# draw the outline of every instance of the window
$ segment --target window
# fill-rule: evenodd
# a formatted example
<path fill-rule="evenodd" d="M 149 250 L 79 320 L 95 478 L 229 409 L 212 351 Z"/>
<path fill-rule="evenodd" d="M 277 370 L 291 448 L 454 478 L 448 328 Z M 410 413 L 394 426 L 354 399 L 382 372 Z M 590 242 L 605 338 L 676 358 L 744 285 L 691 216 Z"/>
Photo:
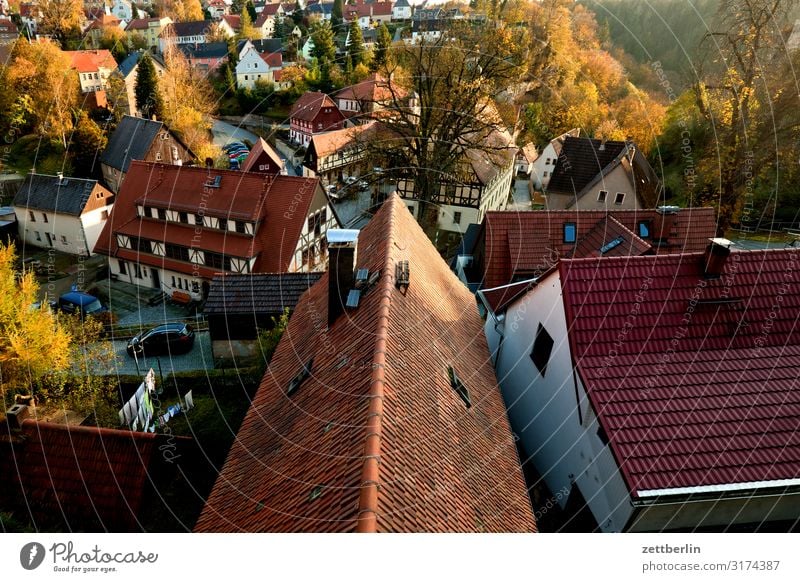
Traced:
<path fill-rule="evenodd" d="M 203 219 L 203 215 L 199 214 L 195 214 L 194 217 L 195 225 L 202 226 L 203 226 L 204 222 Z"/>
<path fill-rule="evenodd" d="M 67 237 L 65 235 L 61 235 L 61 240 L 63 244 L 67 244 Z"/>
<path fill-rule="evenodd" d="M 35 237 L 37 241 L 41 241 L 41 236 L 39 232 L 37 231 L 35 231 Z"/>
<path fill-rule="evenodd" d="M 143 276 L 141 268 L 139 264 L 138 263 L 134 263 L 135 275 L 136 278 L 141 279 L 143 278 Z"/>
<path fill-rule="evenodd" d="M 106 210 L 102 210 L 101 213 L 101 219 L 104 220 L 108 219 L 108 211 Z"/>
<path fill-rule="evenodd" d="M 179 222 L 185 224 L 189 224 L 188 213 L 184 212 L 179 212 Z"/>
<path fill-rule="evenodd" d="M 543 172 L 543 177 L 546 178 L 548 177 L 548 172 L 546 171 Z"/>
<path fill-rule="evenodd" d="M 189 253 L 188 248 L 178 245 L 170 243 L 165 243 L 165 253 L 166 257 L 179 260 L 189 262 Z"/>
<path fill-rule="evenodd" d="M 178 278 L 177 283 L 177 287 L 182 290 L 183 288 L 182 283 L 182 279 L 180 278 Z"/>
<path fill-rule="evenodd" d="M 42 213 L 43 218 L 43 222 L 48 223 L 49 221 L 47 215 L 44 213 Z"/>
<path fill-rule="evenodd" d="M 607 196 L 608 192 L 604 190 L 600 190 L 598 194 L 597 201 L 601 203 L 605 203 Z"/>
<path fill-rule="evenodd" d="M 643 239 L 646 239 L 650 237 L 651 225 L 650 221 L 639 221 L 637 228 L 638 236 Z"/>
<path fill-rule="evenodd" d="M 100 191 L 99 190 L 96 194 L 96 198 L 98 199 L 102 199 L 103 197 L 103 193 Z"/>
<path fill-rule="evenodd" d="M 199 293 L 199 283 L 196 281 L 192 281 L 192 292 L 195 293 Z"/>
<path fill-rule="evenodd" d="M 204 251 L 204 265 L 212 268 L 229 271 L 231 270 L 231 257 L 223 255 L 219 253 L 208 251 Z"/>
<path fill-rule="evenodd" d="M 240 221 L 235 221 L 235 229 L 237 233 L 246 233 L 246 227 L 244 222 Z"/>
<path fill-rule="evenodd" d="M 124 275 L 128 274 L 127 273 L 127 266 L 124 260 L 118 260 L 118 264 L 119 274 Z"/>
<path fill-rule="evenodd" d="M 625 193 L 623 193 L 617 192 L 615 196 L 615 205 L 622 205 L 624 201 L 625 197 Z"/>
<path fill-rule="evenodd" d="M 453 224 L 460 224 L 461 218 L 461 212 L 454 212 L 453 219 Z"/>
<path fill-rule="evenodd" d="M 156 155 L 156 161 L 158 162 L 162 161 L 162 154 L 159 152 L 157 152 Z"/>
<path fill-rule="evenodd" d="M 222 230 L 227 230 L 228 228 L 227 221 L 228 220 L 223 218 L 219 218 L 219 229 Z"/>
<path fill-rule="evenodd" d="M 563 229 L 564 229 L 563 240 L 566 243 L 576 243 L 576 224 L 571 222 L 569 223 L 565 223 Z"/>
<path fill-rule="evenodd" d="M 176 287 L 176 280 L 174 275 L 172 276 L 171 277 L 171 285 L 173 288 Z"/>
<path fill-rule="evenodd" d="M 286 395 L 289 396 L 293 395 L 300 387 L 305 380 L 310 376 L 313 364 L 313 358 L 307 362 L 290 382 L 287 388 Z"/>
<path fill-rule="evenodd" d="M 29 211 L 29 217 L 31 222 L 36 222 L 35 215 L 33 211 Z"/>
<path fill-rule="evenodd" d="M 471 403 L 468 390 L 456 373 L 452 366 L 448 366 L 448 375 L 451 386 L 456 392 L 465 404 L 467 408 L 471 408 Z"/>
<path fill-rule="evenodd" d="M 551 163 L 551 158 L 546 158 L 545 166 L 546 165 L 550 165 Z"/>
<path fill-rule="evenodd" d="M 149 240 L 138 238 L 140 237 L 131 237 L 131 248 L 140 252 L 148 253 L 152 253 L 151 244 Z"/>
<path fill-rule="evenodd" d="M 538 326 L 536 336 L 530 356 L 534 364 L 542 376 L 545 376 L 546 371 L 554 343 L 555 342 L 540 322 Z"/>
<path fill-rule="evenodd" d="M 166 220 L 167 218 L 166 214 L 166 210 L 162 208 L 158 208 L 157 211 L 158 218 L 162 220 Z"/>

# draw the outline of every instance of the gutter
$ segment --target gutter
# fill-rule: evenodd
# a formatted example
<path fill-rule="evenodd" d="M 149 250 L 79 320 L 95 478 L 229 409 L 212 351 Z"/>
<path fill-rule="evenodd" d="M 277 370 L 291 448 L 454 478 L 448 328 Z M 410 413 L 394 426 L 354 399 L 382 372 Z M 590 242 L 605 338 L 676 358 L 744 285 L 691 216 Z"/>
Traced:
<path fill-rule="evenodd" d="M 633 507 L 646 507 L 656 505 L 665 505 L 713 500 L 775 497 L 793 494 L 800 494 L 800 479 L 784 479 L 780 480 L 748 482 L 725 484 L 646 490 L 638 492 L 637 498 L 632 498 Z"/>

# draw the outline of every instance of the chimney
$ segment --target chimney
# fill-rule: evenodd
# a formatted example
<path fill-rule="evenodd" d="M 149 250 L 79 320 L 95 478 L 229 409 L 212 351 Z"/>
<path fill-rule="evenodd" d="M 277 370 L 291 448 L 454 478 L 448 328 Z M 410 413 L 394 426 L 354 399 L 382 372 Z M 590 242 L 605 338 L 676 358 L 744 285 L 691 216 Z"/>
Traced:
<path fill-rule="evenodd" d="M 661 206 L 656 209 L 657 214 L 662 215 L 660 220 L 656 219 L 654 226 L 653 239 L 665 244 L 670 237 L 673 229 L 677 221 L 677 217 L 680 207 L 676 206 Z"/>
<path fill-rule="evenodd" d="M 354 272 L 356 261 L 358 230 L 334 229 L 329 229 L 326 234 L 328 244 L 329 264 L 328 275 L 328 327 L 330 328 L 333 324 L 344 311 L 349 291 L 354 288 Z"/>
<path fill-rule="evenodd" d="M 727 258 L 731 252 L 730 247 L 733 243 L 729 240 L 724 238 L 712 238 L 703 256 L 703 274 L 706 279 L 715 279 L 721 277 Z"/>
<path fill-rule="evenodd" d="M 13 431 L 17 431 L 21 430 L 23 421 L 28 417 L 28 406 L 21 404 L 15 404 L 6 411 L 6 421 L 9 429 Z"/>

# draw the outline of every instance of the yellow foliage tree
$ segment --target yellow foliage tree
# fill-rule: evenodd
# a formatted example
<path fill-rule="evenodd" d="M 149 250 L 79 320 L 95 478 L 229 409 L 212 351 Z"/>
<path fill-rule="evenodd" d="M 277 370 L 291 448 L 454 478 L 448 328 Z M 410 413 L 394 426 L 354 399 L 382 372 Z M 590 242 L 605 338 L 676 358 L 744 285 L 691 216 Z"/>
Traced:
<path fill-rule="evenodd" d="M 159 8 L 158 11 L 161 16 L 167 16 L 178 22 L 188 22 L 205 20 L 200 0 L 162 0 L 158 4 Z"/>

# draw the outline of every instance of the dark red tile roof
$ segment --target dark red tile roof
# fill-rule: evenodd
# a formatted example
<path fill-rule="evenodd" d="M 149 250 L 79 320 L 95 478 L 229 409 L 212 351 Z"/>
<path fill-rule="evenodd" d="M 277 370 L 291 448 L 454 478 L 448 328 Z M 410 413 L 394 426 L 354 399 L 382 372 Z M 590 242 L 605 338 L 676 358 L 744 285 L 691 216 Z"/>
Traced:
<path fill-rule="evenodd" d="M 242 171 L 246 172 L 253 171 L 257 171 L 256 165 L 262 157 L 262 154 L 268 158 L 272 166 L 279 170 L 284 168 L 284 163 L 276 151 L 263 138 L 259 137 L 253 146 L 242 166 Z"/>
<path fill-rule="evenodd" d="M 143 496 L 149 482 L 148 473 L 152 458 L 158 454 L 158 436 L 148 433 L 55 424 L 26 420 L 22 426 L 22 440 L 13 445 L 4 441 L 0 453 L 4 483 L 0 488 L 23 494 L 34 525 L 61 521 L 69 527 L 78 529 L 89 528 L 93 530 L 128 531 L 139 529 L 137 519 Z"/>
<path fill-rule="evenodd" d="M 237 257 L 249 257 L 259 253 L 253 272 L 285 272 L 289 267 L 314 197 L 320 187 L 318 179 L 256 173 L 159 164 L 132 161 L 114 206 L 95 247 L 96 252 L 186 272 L 196 266 L 118 248 L 115 233 L 130 234 L 190 246 L 194 238 L 197 248 L 228 254 Z M 137 217 L 136 203 L 196 214 L 202 205 L 205 215 L 232 219 L 261 221 L 254 238 L 232 232 L 204 228 L 198 240 L 194 226 Z M 210 177 L 221 176 L 220 186 L 204 192 L 204 186 Z M 209 279 L 216 271 L 199 266 L 199 275 Z"/>
<path fill-rule="evenodd" d="M 320 92 L 306 92 L 298 99 L 292 107 L 289 118 L 312 122 L 314 120 L 322 107 L 331 107 L 338 111 L 338 107 L 328 95 Z"/>
<path fill-rule="evenodd" d="M 358 240 L 357 265 L 381 276 L 358 305 L 327 327 L 328 274 L 301 298 L 199 520 L 195 531 L 532 531 L 536 529 L 502 399 L 497 386 L 473 296 L 449 270 L 399 197 L 392 195 L 361 233 Z M 449 383 L 447 365 L 452 364 L 469 390 L 472 406 L 468 409 Z M 410 262 L 410 284 L 404 292 L 394 286 L 395 265 L 400 259 Z M 288 383 L 312 357 L 311 375 L 292 396 L 285 395 Z"/>
<path fill-rule="evenodd" d="M 650 253 L 658 254 L 703 251 L 716 230 L 714 208 L 686 208 L 673 215 L 664 215 L 655 210 L 582 211 L 573 210 L 512 212 L 506 211 L 491 211 L 487 213 L 479 234 L 476 258 L 480 264 L 476 265 L 483 277 L 483 288 L 492 288 L 510 283 L 514 278 L 529 278 L 540 275 L 555 265 L 559 258 L 578 258 L 591 256 L 603 246 L 599 242 L 614 240 L 608 236 L 622 228 L 637 234 L 639 221 L 649 222 L 652 237 L 642 241 L 626 235 L 627 243 L 616 249 L 617 253 L 635 254 Z M 564 223 L 575 223 L 577 244 L 564 243 Z M 665 243 L 654 244 L 654 239 L 664 225 Z"/>
<path fill-rule="evenodd" d="M 800 294 L 797 289 L 800 250 L 735 251 L 728 257 L 722 278 L 705 280 L 701 269 L 703 253 L 562 261 L 560 268 L 571 350 L 581 377 L 628 486 L 634 495 L 651 490 L 800 478 L 800 388 L 797 370 L 800 365 Z"/>
<path fill-rule="evenodd" d="M 245 314 L 253 316 L 257 314 L 280 314 L 285 309 L 294 310 L 300 297 L 323 277 L 321 272 L 305 272 L 301 273 L 285 273 L 227 274 L 214 276 L 203 310 L 205 314 Z"/>

